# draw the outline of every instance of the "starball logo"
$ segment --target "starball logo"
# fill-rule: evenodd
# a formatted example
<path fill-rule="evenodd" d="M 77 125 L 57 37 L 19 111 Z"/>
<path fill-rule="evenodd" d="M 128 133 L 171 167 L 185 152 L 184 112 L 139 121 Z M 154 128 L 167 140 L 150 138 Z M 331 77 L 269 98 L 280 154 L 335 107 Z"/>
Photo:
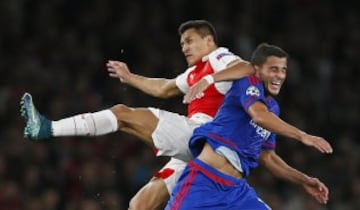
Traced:
<path fill-rule="evenodd" d="M 253 122 L 253 120 L 250 121 L 250 125 L 251 125 L 256 129 L 256 133 L 266 140 L 268 139 L 271 134 L 271 132 L 265 129 Z"/>
<path fill-rule="evenodd" d="M 260 96 L 260 91 L 257 87 L 253 86 L 249 86 L 251 87 L 248 87 L 246 91 L 246 95 L 257 96 L 257 97 Z"/>

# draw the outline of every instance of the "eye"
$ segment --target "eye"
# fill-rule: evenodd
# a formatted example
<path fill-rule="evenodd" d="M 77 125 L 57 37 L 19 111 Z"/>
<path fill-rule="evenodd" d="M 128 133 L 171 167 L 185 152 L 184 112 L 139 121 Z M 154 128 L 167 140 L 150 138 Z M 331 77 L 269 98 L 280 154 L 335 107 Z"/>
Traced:
<path fill-rule="evenodd" d="M 278 68 L 274 66 L 273 66 L 270 68 L 271 72 L 276 73 L 278 70 Z"/>

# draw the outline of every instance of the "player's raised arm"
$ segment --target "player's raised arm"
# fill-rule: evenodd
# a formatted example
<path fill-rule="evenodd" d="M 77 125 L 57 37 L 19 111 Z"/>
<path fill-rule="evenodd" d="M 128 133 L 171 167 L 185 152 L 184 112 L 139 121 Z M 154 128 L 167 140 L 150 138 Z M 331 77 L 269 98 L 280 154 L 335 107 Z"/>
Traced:
<path fill-rule="evenodd" d="M 279 156 L 272 150 L 262 150 L 259 160 L 261 165 L 263 166 L 275 176 L 282 179 L 295 184 L 299 185 L 311 196 L 321 204 L 326 204 L 329 198 L 329 191 L 325 184 L 320 181 L 319 179 L 311 177 L 295 169 L 290 166 Z"/>
<path fill-rule="evenodd" d="M 181 94 L 181 92 L 176 85 L 175 79 L 157 78 L 152 78 L 146 77 L 132 73 L 129 69 L 126 63 L 118 61 L 109 61 L 106 65 L 110 77 L 117 78 L 123 83 L 125 83 L 138 89 L 145 93 L 155 97 L 162 98 L 169 98 Z"/>
<path fill-rule="evenodd" d="M 260 102 L 256 102 L 248 108 L 248 112 L 250 115 L 254 123 L 268 130 L 277 134 L 298 140 L 306 145 L 314 147 L 318 150 L 323 153 L 332 153 L 333 150 L 331 146 L 324 138 L 316 136 L 310 135 L 299 129 L 287 123 L 271 112 L 268 109 L 264 103 Z"/>
<path fill-rule="evenodd" d="M 228 68 L 205 77 L 200 80 L 192 86 L 191 86 L 189 90 L 185 95 L 183 101 L 183 103 L 189 103 L 196 98 L 202 94 L 204 90 L 205 90 L 212 84 L 216 82 L 235 80 L 252 74 L 254 73 L 254 69 L 252 68 L 251 64 L 245 61 L 236 61 L 234 62 L 229 64 Z"/>

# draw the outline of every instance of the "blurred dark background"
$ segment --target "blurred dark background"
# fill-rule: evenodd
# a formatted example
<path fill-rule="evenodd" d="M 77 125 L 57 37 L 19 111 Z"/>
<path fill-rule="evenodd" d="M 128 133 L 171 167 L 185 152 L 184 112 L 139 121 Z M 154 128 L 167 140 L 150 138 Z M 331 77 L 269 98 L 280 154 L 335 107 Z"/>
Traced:
<path fill-rule="evenodd" d="M 262 198 L 276 210 L 360 210 L 359 126 L 360 112 L 359 84 L 357 72 L 360 42 L 360 10 L 355 1 L 264 0 L 218 1 L 212 0 L 126 1 L 102 0 L 0 0 L 0 210 L 114 210 L 126 209 L 130 198 L 152 175 L 165 162 L 167 158 L 155 158 L 151 150 L 134 137 L 118 133 L 96 138 L 60 138 L 47 143 L 32 143 L 25 140 L 22 131 L 25 124 L 19 113 L 19 101 L 24 92 L 31 92 L 39 109 L 51 119 L 58 119 L 80 113 L 98 111 L 119 103 L 135 106 L 153 106 L 180 113 L 186 113 L 185 106 L 181 104 L 181 98 L 166 100 L 155 99 L 108 77 L 105 66 L 107 59 L 115 59 L 127 62 L 132 71 L 145 76 L 173 78 L 186 69 L 186 63 L 180 49 L 177 28 L 182 22 L 192 19 L 207 19 L 215 25 L 218 33 L 220 46 L 225 46 L 245 59 L 249 59 L 256 45 L 263 42 L 279 45 L 291 54 L 287 81 L 279 98 L 283 119 L 312 134 L 323 136 L 331 142 L 335 150 L 333 155 L 323 155 L 294 141 L 279 138 L 277 151 L 289 164 L 310 175 L 320 178 L 330 189 L 330 203 L 326 206 L 318 205 L 298 187 L 279 180 L 260 168 L 253 173 L 250 181 Z"/>

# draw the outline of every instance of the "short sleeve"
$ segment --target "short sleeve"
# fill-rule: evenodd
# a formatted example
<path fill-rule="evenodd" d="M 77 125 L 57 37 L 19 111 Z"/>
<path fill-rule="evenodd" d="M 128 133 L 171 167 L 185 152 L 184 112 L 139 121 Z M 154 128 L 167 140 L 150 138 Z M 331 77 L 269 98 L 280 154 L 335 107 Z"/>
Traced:
<path fill-rule="evenodd" d="M 245 111 L 247 111 L 249 107 L 255 103 L 256 102 L 260 101 L 265 104 L 266 104 L 266 100 L 264 94 L 264 89 L 262 83 L 258 82 L 254 79 L 254 75 L 249 77 L 245 78 L 241 88 L 240 89 L 240 102 Z M 255 81 L 256 82 L 251 82 L 251 81 Z"/>
<path fill-rule="evenodd" d="M 189 87 L 187 80 L 189 73 L 196 67 L 194 66 L 189 68 L 185 71 L 185 72 L 181 74 L 176 77 L 176 85 L 180 90 L 182 93 L 186 93 L 188 91 Z"/>
<path fill-rule="evenodd" d="M 228 67 L 229 64 L 237 60 L 242 61 L 242 59 L 238 56 L 229 51 L 227 48 L 220 47 L 220 48 L 209 54 L 209 60 L 215 72 L 217 72 L 222 70 Z"/>
<path fill-rule="evenodd" d="M 272 133 L 269 137 L 264 143 L 263 141 L 262 148 L 262 149 L 271 150 L 275 150 L 276 144 L 276 134 Z"/>

